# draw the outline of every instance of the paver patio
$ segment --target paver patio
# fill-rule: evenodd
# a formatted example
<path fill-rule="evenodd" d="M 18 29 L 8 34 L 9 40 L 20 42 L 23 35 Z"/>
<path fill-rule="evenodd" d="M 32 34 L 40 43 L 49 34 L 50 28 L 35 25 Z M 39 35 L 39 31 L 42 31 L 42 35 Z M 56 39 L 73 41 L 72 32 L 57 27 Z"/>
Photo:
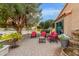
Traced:
<path fill-rule="evenodd" d="M 9 50 L 11 51 L 6 55 L 9 56 L 50 56 L 57 55 L 54 53 L 58 50 L 56 49 L 59 49 L 61 45 L 60 42 L 56 43 L 50 43 L 48 42 L 44 43 L 40 43 L 39 45 L 38 40 L 38 38 L 32 38 L 34 39 L 26 38 L 20 42 L 19 43 L 20 46 L 17 48 Z M 58 53 L 58 52 L 57 51 L 57 53 Z"/>

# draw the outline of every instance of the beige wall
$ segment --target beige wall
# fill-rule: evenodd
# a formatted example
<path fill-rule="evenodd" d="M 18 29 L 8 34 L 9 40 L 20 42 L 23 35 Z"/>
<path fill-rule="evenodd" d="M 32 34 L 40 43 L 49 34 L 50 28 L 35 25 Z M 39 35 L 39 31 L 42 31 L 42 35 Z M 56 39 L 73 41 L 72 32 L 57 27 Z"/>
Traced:
<path fill-rule="evenodd" d="M 78 28 L 79 30 L 79 4 L 68 4 L 67 6 L 61 14 L 62 16 L 62 14 L 71 10 L 72 10 L 72 14 L 67 16 L 63 18 L 64 20 L 64 33 L 70 35 L 71 35 L 72 30 L 74 30 Z M 59 21 L 55 21 L 58 22 L 63 19 L 61 17 Z"/>
<path fill-rule="evenodd" d="M 68 35 L 70 35 L 72 26 L 71 24 L 72 18 L 72 14 L 69 15 L 65 17 L 64 18 L 64 33 Z M 72 9 L 71 5 L 73 4 L 68 4 L 63 13 L 66 12 L 68 12 L 72 10 Z"/>
<path fill-rule="evenodd" d="M 73 12 L 72 15 L 72 30 L 79 29 L 79 4 L 75 3 L 77 4 L 73 4 L 72 11 Z"/>
<path fill-rule="evenodd" d="M 68 35 L 70 35 L 72 26 L 71 21 L 72 20 L 71 17 L 73 15 L 68 15 L 70 16 L 66 16 L 64 19 L 64 33 Z"/>

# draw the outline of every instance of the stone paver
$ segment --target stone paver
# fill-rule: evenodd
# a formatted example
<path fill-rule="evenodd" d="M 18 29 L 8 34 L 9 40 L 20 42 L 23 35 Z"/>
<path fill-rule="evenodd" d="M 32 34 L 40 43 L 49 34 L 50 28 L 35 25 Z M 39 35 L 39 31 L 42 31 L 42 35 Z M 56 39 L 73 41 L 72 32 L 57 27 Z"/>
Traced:
<path fill-rule="evenodd" d="M 40 43 L 39 45 L 38 40 L 38 38 L 34 38 L 32 39 L 26 39 L 22 40 L 19 44 L 20 46 L 17 48 L 9 50 L 11 51 L 6 55 L 9 56 L 51 56 L 55 55 L 56 50 L 59 48 L 60 48 L 61 44 L 60 46 L 60 43 L 51 43 L 45 42 L 47 43 Z"/>

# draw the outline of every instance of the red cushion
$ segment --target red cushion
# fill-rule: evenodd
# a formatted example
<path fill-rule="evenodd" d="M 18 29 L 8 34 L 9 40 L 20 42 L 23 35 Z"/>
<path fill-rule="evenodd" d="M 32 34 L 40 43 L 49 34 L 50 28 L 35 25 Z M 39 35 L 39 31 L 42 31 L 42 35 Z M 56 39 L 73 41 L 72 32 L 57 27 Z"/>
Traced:
<path fill-rule="evenodd" d="M 46 32 L 41 32 L 41 36 L 45 37 L 46 36 Z"/>
<path fill-rule="evenodd" d="M 36 36 L 36 32 L 32 32 L 31 36 L 32 34 L 32 36 Z"/>
<path fill-rule="evenodd" d="M 59 35 L 55 32 L 52 32 L 51 35 L 53 37 L 57 37 Z"/>

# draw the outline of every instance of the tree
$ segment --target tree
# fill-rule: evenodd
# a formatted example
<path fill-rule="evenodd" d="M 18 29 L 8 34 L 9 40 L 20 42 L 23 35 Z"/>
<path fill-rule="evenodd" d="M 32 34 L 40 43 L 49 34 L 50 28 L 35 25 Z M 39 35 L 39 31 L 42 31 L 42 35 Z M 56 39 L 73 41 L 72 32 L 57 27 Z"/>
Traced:
<path fill-rule="evenodd" d="M 44 29 L 44 22 L 40 22 L 39 27 L 42 27 L 40 28 Z"/>
<path fill-rule="evenodd" d="M 43 29 L 48 29 L 50 27 L 54 27 L 54 20 L 46 20 L 48 21 L 40 22 L 39 26 Z"/>
<path fill-rule="evenodd" d="M 40 4 L 34 4 L 32 3 L 28 4 L 30 3 L 24 4 L 26 3 L 22 4 L 18 3 L 19 4 L 0 4 L 0 17 L 1 19 L 0 20 L 4 21 L 3 24 L 4 22 L 6 26 L 7 23 L 8 26 L 12 26 L 15 30 L 16 29 L 17 32 L 21 33 L 23 27 L 29 25 L 27 24 L 33 23 L 29 21 L 33 21 L 38 17 L 40 17 L 40 12 L 39 8 Z M 39 16 L 37 16 L 38 13 Z"/>

